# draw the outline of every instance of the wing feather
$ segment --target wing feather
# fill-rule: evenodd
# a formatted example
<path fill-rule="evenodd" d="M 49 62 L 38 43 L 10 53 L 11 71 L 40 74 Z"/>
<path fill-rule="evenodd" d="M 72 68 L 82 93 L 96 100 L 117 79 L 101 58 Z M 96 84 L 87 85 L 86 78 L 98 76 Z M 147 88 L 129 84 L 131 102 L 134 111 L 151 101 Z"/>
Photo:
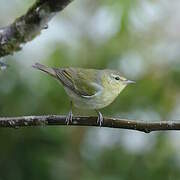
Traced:
<path fill-rule="evenodd" d="M 98 81 L 97 77 L 98 77 L 96 73 L 93 72 L 93 70 L 86 70 L 78 68 L 72 68 L 60 69 L 54 68 L 55 74 L 56 72 L 57 77 L 61 82 L 64 86 L 71 90 L 78 95 L 85 98 L 89 98 L 99 93 L 102 88 L 102 86 L 97 83 Z"/>

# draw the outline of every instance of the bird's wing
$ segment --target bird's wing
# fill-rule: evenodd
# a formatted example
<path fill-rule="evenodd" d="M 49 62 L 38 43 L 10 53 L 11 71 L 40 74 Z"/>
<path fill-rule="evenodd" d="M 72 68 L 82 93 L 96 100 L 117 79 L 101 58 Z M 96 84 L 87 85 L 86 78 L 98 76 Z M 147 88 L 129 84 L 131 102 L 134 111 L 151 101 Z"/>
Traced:
<path fill-rule="evenodd" d="M 71 90 L 78 95 L 79 95 L 82 97 L 88 98 L 94 96 L 102 90 L 102 86 L 98 83 L 98 78 L 97 73 L 99 72 L 94 72 L 94 70 L 87 69 L 73 68 L 60 69 L 54 68 L 55 74 L 56 72 L 57 77 L 61 82 L 64 86 Z"/>

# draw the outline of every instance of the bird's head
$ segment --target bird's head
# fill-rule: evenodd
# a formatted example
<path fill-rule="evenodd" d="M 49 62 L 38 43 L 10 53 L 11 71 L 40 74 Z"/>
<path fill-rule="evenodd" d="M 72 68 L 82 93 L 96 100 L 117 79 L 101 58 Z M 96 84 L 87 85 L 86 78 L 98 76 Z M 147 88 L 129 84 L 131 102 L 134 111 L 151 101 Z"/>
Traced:
<path fill-rule="evenodd" d="M 135 83 L 135 81 L 132 81 L 127 79 L 121 75 L 118 71 L 110 70 L 105 70 L 104 77 L 104 83 L 105 87 L 110 89 L 112 92 L 112 93 L 114 92 L 115 94 L 119 94 L 127 85 L 131 83 Z"/>

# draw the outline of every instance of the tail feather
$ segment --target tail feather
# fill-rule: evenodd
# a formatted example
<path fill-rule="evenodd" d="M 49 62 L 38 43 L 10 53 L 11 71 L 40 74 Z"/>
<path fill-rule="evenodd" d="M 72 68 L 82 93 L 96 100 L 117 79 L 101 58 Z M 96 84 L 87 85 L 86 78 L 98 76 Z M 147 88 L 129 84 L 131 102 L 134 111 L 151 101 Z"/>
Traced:
<path fill-rule="evenodd" d="M 31 66 L 36 69 L 37 69 L 49 74 L 54 77 L 56 77 L 56 74 L 53 68 L 50 68 L 43 65 L 39 63 L 35 63 L 35 64 Z"/>

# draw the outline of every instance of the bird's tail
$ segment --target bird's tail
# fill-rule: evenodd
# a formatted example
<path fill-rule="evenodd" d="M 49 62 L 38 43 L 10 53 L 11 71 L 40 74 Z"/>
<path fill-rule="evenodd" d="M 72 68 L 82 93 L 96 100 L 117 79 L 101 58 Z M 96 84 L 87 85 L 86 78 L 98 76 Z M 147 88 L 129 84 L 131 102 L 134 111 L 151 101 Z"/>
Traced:
<path fill-rule="evenodd" d="M 50 75 L 54 77 L 56 77 L 56 74 L 53 68 L 50 68 L 43 65 L 39 63 L 35 63 L 35 64 L 31 66 L 36 69 L 37 69 L 49 74 Z"/>

